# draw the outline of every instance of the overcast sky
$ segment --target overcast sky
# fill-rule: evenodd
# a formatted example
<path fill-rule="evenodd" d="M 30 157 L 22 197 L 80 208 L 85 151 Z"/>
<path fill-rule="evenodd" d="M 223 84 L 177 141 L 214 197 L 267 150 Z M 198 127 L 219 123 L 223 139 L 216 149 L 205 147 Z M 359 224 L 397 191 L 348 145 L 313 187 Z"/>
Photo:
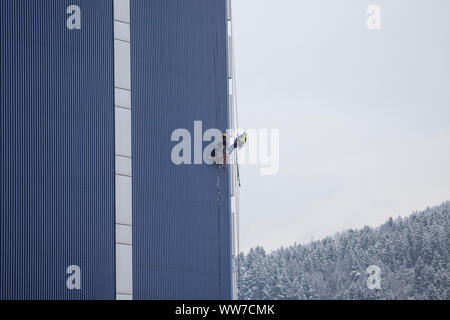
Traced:
<path fill-rule="evenodd" d="M 390 216 L 403 216 L 450 199 L 450 0 L 385 0 L 381 1 L 347 0 L 233 0 L 233 19 L 240 126 L 244 128 L 280 128 L 280 172 L 274 176 L 261 176 L 258 166 L 244 166 L 241 170 L 241 249 L 247 251 L 251 246 L 260 245 L 270 249 L 320 238 L 348 228 L 379 225 Z M 366 9 L 371 3 L 381 7 L 381 30 L 368 30 Z"/>

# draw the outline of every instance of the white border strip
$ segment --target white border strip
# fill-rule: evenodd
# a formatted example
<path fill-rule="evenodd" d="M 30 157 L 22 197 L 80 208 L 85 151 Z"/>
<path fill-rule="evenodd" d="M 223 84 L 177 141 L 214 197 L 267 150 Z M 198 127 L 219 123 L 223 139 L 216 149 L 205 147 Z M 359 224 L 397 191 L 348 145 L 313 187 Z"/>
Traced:
<path fill-rule="evenodd" d="M 132 253 L 132 168 L 131 137 L 131 75 L 130 52 L 130 4 L 129 0 L 114 0 L 114 76 L 115 104 L 114 108 L 115 116 L 115 188 L 116 234 L 115 238 L 116 256 L 116 300 L 133 300 Z"/>

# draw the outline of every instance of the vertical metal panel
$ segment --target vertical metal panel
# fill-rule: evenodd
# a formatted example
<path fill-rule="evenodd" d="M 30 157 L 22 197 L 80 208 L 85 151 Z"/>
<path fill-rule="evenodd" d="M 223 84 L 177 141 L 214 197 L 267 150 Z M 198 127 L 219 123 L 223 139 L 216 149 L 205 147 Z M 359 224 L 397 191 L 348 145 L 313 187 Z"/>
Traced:
<path fill-rule="evenodd" d="M 194 121 L 203 120 L 203 129 L 216 128 L 223 131 L 227 128 L 228 110 L 226 0 L 133 0 L 131 4 L 131 66 L 132 98 L 133 200 L 133 293 L 135 299 L 231 299 L 231 248 L 229 194 L 229 174 L 215 165 L 174 165 L 171 160 L 171 149 L 176 144 L 170 142 L 172 131 L 178 128 L 186 128 L 193 134 Z"/>
<path fill-rule="evenodd" d="M 1 62 L 0 85 L 1 96 L 0 141 L 0 299 L 114 299 L 114 154 L 113 23 L 112 0 L 35 0 L 0 1 Z M 66 267 L 77 264 L 81 269 L 81 290 L 68 290 L 66 286 Z M 66 7 L 77 4 L 81 9 L 81 30 L 66 29 Z"/>

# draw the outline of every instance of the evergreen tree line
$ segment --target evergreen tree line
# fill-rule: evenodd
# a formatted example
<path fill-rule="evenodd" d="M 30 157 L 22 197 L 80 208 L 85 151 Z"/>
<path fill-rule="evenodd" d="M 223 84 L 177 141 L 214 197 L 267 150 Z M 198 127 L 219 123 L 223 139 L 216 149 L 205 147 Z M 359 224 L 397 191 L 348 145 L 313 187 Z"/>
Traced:
<path fill-rule="evenodd" d="M 439 206 L 416 212 L 405 218 L 390 219 L 382 225 L 376 228 L 365 227 L 359 230 L 350 230 L 304 245 L 295 244 L 287 248 L 281 248 L 268 253 L 261 247 L 252 248 L 247 254 L 240 253 L 240 279 L 238 283 L 239 299 L 450 299 L 449 273 L 450 235 L 450 201 Z M 367 267 L 375 265 L 381 269 L 380 288 L 371 290 L 367 285 L 369 277 Z"/>

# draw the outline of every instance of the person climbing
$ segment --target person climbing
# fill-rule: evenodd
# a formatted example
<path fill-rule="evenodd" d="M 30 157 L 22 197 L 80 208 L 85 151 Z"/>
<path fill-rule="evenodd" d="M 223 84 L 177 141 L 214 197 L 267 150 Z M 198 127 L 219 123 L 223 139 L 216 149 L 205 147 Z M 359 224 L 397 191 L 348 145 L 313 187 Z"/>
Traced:
<path fill-rule="evenodd" d="M 222 136 L 223 140 L 222 141 L 222 146 L 223 150 L 226 150 L 227 140 L 227 138 L 226 133 L 223 133 Z M 211 153 L 211 158 L 215 159 L 216 157 L 216 149 L 218 148 L 214 148 Z"/>
<path fill-rule="evenodd" d="M 236 149 L 240 149 L 244 146 L 247 141 L 247 134 L 245 131 L 243 134 L 239 136 L 235 139 L 234 143 L 227 148 L 227 137 L 226 132 L 222 134 L 223 139 L 222 143 L 222 147 L 225 153 L 229 155 L 230 154 Z M 212 159 L 216 158 L 216 149 L 218 148 L 214 148 L 211 153 L 211 157 Z"/>

